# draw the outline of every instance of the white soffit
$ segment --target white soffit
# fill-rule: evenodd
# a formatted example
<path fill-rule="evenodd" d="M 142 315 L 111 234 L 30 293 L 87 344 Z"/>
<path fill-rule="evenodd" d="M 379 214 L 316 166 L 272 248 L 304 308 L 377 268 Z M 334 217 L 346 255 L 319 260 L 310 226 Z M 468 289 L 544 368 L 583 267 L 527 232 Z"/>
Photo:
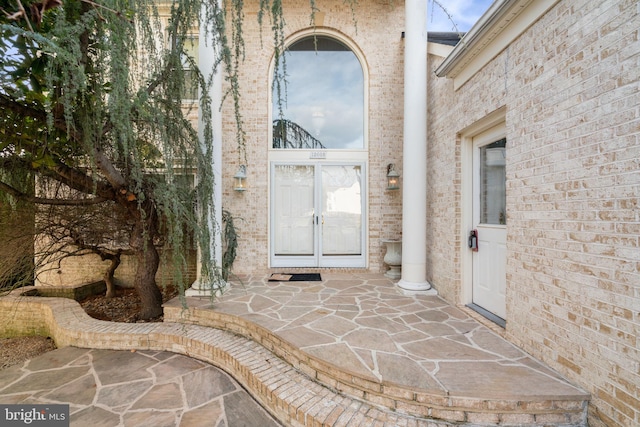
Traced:
<path fill-rule="evenodd" d="M 496 0 L 478 21 L 456 46 L 452 52 L 436 70 L 436 76 L 452 78 L 454 82 L 454 89 L 458 89 L 501 52 L 551 8 L 561 0 Z"/>
<path fill-rule="evenodd" d="M 435 55 L 440 57 L 445 58 L 453 51 L 454 47 L 437 43 L 429 42 L 427 44 L 427 53 L 431 55 Z"/>

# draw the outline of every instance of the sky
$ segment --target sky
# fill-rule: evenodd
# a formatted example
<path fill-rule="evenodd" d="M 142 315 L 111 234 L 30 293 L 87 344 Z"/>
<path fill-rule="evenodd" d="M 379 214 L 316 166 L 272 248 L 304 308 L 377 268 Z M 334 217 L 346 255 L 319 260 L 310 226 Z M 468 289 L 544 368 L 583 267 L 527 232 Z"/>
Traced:
<path fill-rule="evenodd" d="M 443 32 L 454 31 L 467 32 L 477 21 L 480 17 L 490 6 L 494 0 L 437 0 L 437 3 L 441 4 L 451 16 L 457 27 L 457 30 L 451 21 L 442 9 L 434 0 L 428 0 L 428 6 L 427 29 L 434 32 L 443 31 Z"/>

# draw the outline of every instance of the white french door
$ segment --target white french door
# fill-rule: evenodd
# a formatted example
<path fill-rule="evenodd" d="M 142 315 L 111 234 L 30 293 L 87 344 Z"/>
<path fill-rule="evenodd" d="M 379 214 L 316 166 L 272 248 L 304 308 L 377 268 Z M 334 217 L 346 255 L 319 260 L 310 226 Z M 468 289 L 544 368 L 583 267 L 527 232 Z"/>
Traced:
<path fill-rule="evenodd" d="M 364 164 L 358 163 L 318 163 L 308 164 L 272 163 L 271 178 L 271 267 L 362 267 L 366 266 L 364 245 L 365 239 L 364 229 L 365 193 L 363 176 Z"/>
<path fill-rule="evenodd" d="M 501 318 L 506 319 L 506 194 L 505 153 L 506 139 L 497 137 L 490 132 L 474 138 L 473 149 L 473 226 L 475 237 L 472 265 L 473 273 L 472 295 L 473 303 Z"/>

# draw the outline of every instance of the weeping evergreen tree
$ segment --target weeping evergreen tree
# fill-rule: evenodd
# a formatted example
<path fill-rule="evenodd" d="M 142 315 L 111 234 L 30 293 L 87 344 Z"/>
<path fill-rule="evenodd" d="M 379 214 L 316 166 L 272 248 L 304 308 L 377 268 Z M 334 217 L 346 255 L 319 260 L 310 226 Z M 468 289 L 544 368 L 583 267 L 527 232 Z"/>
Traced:
<path fill-rule="evenodd" d="M 58 220 L 55 226 L 67 229 L 60 239 L 76 239 L 72 244 L 88 244 L 105 247 L 114 246 L 114 236 L 126 236 L 124 244 L 136 259 L 135 288 L 142 301 L 141 320 L 162 315 L 162 297 L 155 278 L 161 260 L 158 248 L 164 245 L 176 284 L 184 291 L 185 252 L 197 240 L 202 256 L 201 278 L 211 283 L 221 283 L 222 272 L 210 243 L 221 227 L 213 221 L 212 127 L 207 120 L 213 107 L 207 93 L 213 77 L 200 72 L 186 44 L 200 25 L 207 29 L 218 54 L 216 60 L 225 73 L 238 120 L 238 143 L 242 154 L 243 144 L 236 73 L 245 51 L 242 44 L 242 2 L 230 2 L 221 8 L 216 1 L 86 0 L 13 0 L 2 3 L 0 22 L 0 205 L 5 210 L 25 203 L 40 208 L 34 214 L 66 219 L 52 208 L 73 212 L 76 218 L 86 218 L 93 212 L 107 213 L 112 233 L 104 233 L 104 221 L 99 233 L 91 231 L 92 221 Z M 182 98 L 194 76 L 201 90 L 199 104 L 205 123 L 202 141 L 187 117 Z M 259 20 L 267 15 L 280 53 L 283 23 L 280 1 L 262 0 Z M 178 186 L 182 176 L 197 170 L 196 187 Z M 161 21 L 157 8 L 164 7 L 170 12 L 168 21 Z M 198 224 L 216 224 L 212 228 Z"/>
<path fill-rule="evenodd" d="M 227 96 L 235 109 L 237 142 L 241 163 L 246 163 L 240 104 L 240 91 L 237 75 L 245 53 L 242 32 L 243 0 L 7 0 L 0 3 L 0 214 L 0 225 L 20 223 L 20 215 L 27 217 L 36 247 L 18 269 L 0 267 L 0 283 L 28 281 L 23 272 L 38 270 L 39 264 L 79 252 L 62 248 L 90 250 L 112 261 L 126 251 L 136 258 L 135 288 L 142 302 L 140 319 L 152 319 L 162 314 L 162 296 L 155 279 L 161 259 L 158 248 L 163 246 L 164 259 L 173 272 L 173 281 L 184 294 L 185 253 L 197 242 L 201 255 L 200 279 L 213 284 L 212 297 L 231 263 L 227 256 L 219 266 L 212 242 L 222 226 L 214 221 L 213 190 L 213 131 L 210 119 L 213 106 L 208 95 L 213 76 L 200 71 L 188 45 L 198 27 L 205 30 L 216 65 L 226 78 Z M 259 0 L 257 19 L 271 32 L 276 62 L 284 59 L 284 20 L 281 0 Z M 183 97 L 196 81 L 200 90 L 199 109 L 204 122 L 202 139 L 188 118 Z M 286 64 L 275 69 L 274 88 L 280 101 L 286 97 Z M 198 171 L 194 188 L 177 184 L 194 171 Z M 311 26 L 314 22 L 317 0 L 309 0 Z M 354 19 L 357 0 L 348 0 Z M 158 10 L 167 11 L 168 20 L 162 20 Z M 47 255 L 38 256 L 40 248 L 48 246 Z"/>

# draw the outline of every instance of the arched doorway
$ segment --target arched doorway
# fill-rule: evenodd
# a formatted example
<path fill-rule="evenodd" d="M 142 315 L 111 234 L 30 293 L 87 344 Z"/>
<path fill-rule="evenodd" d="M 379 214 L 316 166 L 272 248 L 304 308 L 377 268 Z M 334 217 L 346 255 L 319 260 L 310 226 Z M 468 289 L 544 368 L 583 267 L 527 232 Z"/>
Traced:
<path fill-rule="evenodd" d="M 271 114 L 272 124 L 270 159 L 270 266 L 275 267 L 365 267 L 367 263 L 366 251 L 367 221 L 366 175 L 367 161 L 365 69 L 355 49 L 334 34 L 314 32 L 300 35 L 289 43 L 282 62 L 273 67 Z"/>

